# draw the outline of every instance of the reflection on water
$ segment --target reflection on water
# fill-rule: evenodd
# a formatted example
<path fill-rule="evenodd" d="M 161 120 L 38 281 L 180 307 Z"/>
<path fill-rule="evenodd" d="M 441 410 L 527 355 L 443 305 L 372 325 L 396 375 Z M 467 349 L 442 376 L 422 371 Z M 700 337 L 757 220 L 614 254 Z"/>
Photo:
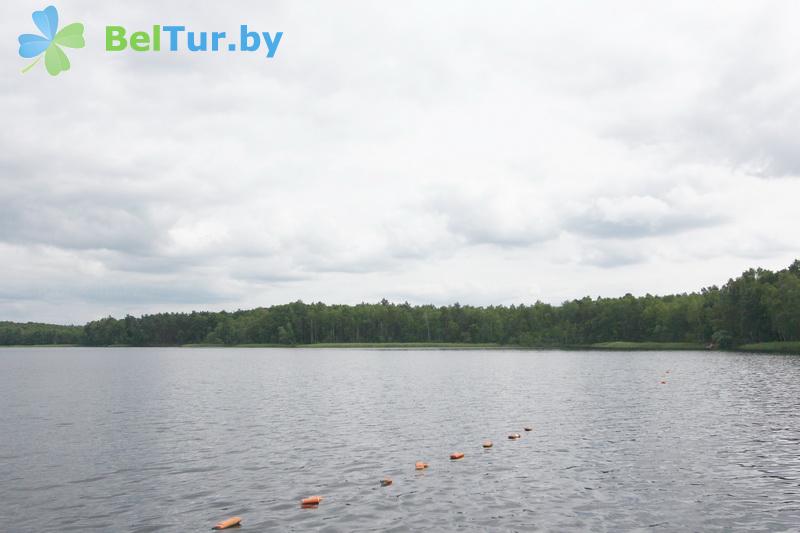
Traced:
<path fill-rule="evenodd" d="M 497 351 L 443 351 L 183 349 L 27 349 L 0 349 L 0 522 L 14 531 L 201 531 L 229 515 L 243 516 L 244 529 L 290 531 L 475 530 L 717 530 L 782 531 L 800 525 L 800 357 L 677 352 L 615 353 Z M 326 497 L 318 509 L 300 509 L 299 499 L 318 494 Z M 462 461 L 447 459 L 454 450 L 466 453 Z M 413 469 L 419 459 L 431 464 L 426 471 Z M 395 480 L 388 488 L 379 485 L 385 475 Z M 513 442 L 505 437 L 518 430 L 523 437 Z M 491 450 L 481 448 L 486 439 L 495 441 Z"/>

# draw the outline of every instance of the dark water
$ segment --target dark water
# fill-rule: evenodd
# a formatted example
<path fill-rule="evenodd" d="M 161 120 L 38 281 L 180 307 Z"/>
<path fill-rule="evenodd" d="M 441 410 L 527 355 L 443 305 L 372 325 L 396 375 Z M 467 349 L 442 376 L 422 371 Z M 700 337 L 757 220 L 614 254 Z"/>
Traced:
<path fill-rule="evenodd" d="M 677 531 L 797 531 L 800 526 L 800 357 L 698 353 L 584 353 L 578 352 L 181 349 L 1 349 L 0 358 L 0 531 L 204 531 L 219 520 L 235 514 L 244 517 L 244 531 L 510 530 Z M 300 498 L 318 494 L 326 497 L 319 509 L 300 509 Z M 447 458 L 452 451 L 465 451 L 466 459 L 452 463 Z M 429 461 L 430 469 L 421 473 L 413 469 L 416 460 Z M 511 430 L 524 433 L 519 442 L 505 439 Z M 379 479 L 392 476 L 395 485 L 381 489 Z M 496 442 L 491 451 L 480 448 L 484 438 Z M 529 434 L 521 431 L 528 423 L 536 428 Z M 668 368 L 667 384 L 659 383 Z"/>

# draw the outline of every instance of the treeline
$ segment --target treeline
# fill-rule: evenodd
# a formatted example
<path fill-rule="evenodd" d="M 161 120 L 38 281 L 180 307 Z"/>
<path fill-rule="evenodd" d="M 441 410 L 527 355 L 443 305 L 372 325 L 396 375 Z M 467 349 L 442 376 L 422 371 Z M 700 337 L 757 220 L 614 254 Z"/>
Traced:
<path fill-rule="evenodd" d="M 78 344 L 84 342 L 84 328 L 80 326 L 66 326 L 36 323 L 24 323 L 0 322 L 0 345 L 41 345 Z"/>
<path fill-rule="evenodd" d="M 721 287 L 713 286 L 691 294 L 635 297 L 629 294 L 619 298 L 586 298 L 565 302 L 560 307 L 538 302 L 532 305 L 475 307 L 456 304 L 445 306 L 397 304 L 384 301 L 375 304 L 337 305 L 298 302 L 244 311 L 224 312 L 165 313 L 118 319 L 110 317 L 88 323 L 82 328 L 33 324 L 0 324 L 0 344 L 31 344 L 72 343 L 93 346 L 127 345 L 140 346 L 175 346 L 187 344 L 272 344 L 440 342 L 449 343 L 485 343 L 526 346 L 577 346 L 616 341 L 712 343 L 723 348 L 749 343 L 800 340 L 800 263 L 800 259 L 786 269 L 776 272 L 761 269 L 749 270 Z"/>

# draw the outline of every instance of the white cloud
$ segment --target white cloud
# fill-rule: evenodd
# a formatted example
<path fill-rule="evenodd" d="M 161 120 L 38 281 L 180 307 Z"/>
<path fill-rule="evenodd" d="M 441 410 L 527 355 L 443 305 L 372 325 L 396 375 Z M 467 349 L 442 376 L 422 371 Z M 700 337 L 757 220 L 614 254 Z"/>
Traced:
<path fill-rule="evenodd" d="M 2 56 L 0 156 L 0 319 L 80 321 L 103 315 L 203 308 L 238 308 L 302 299 L 352 303 L 384 297 L 415 302 L 514 303 L 539 299 L 554 302 L 585 295 L 685 291 L 720 282 L 749 266 L 783 267 L 798 251 L 800 177 L 798 43 L 793 26 L 800 9 L 794 2 L 728 2 L 724 11 L 693 2 L 588 4 L 575 2 L 506 2 L 487 8 L 459 3 L 408 2 L 400 4 L 261 2 L 214 3 L 178 2 L 95 3 L 75 0 L 58 5 L 63 20 L 86 22 L 87 48 L 71 52 L 72 70 L 53 79 L 40 69 L 21 75 L 22 59 L 10 52 Z M 102 49 L 104 24 L 122 24 L 133 30 L 171 21 L 206 30 L 235 29 L 242 23 L 285 34 L 277 55 L 270 61 L 247 54 L 106 53 Z M 7 43 L 31 28 L 29 5 L 5 3 L 0 8 L 0 32 Z"/>

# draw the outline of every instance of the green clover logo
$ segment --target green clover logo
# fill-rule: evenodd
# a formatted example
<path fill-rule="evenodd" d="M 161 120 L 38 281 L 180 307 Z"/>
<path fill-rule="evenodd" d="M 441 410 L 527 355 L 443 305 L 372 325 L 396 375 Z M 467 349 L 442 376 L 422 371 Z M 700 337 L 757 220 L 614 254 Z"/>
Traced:
<path fill-rule="evenodd" d="M 61 46 L 72 48 L 81 48 L 85 46 L 85 41 L 83 36 L 84 26 L 80 23 L 72 23 L 58 31 L 58 14 L 56 8 L 51 5 L 40 11 L 34 11 L 31 18 L 43 35 L 25 34 L 19 35 L 18 40 L 20 45 L 19 56 L 26 58 L 38 57 L 35 61 L 22 70 L 22 73 L 26 73 L 41 60 L 41 55 L 44 51 L 45 66 L 48 73 L 53 76 L 70 69 L 70 63 Z"/>

